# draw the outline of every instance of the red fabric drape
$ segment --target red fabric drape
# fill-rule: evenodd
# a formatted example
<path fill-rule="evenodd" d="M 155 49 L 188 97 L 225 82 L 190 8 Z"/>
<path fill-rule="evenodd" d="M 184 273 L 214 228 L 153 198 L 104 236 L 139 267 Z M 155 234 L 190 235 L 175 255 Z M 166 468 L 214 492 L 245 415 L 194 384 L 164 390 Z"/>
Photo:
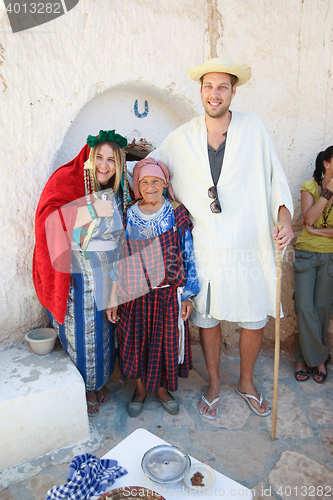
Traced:
<path fill-rule="evenodd" d="M 84 162 L 89 158 L 90 148 L 86 144 L 76 158 L 56 170 L 48 181 L 43 191 L 36 211 L 35 228 L 35 235 L 36 241 L 33 259 L 33 280 L 38 298 L 43 306 L 49 310 L 60 324 L 64 324 L 70 279 L 71 247 L 70 241 L 77 213 L 77 206 L 83 205 L 85 193 L 83 171 Z M 70 202 L 71 206 L 63 207 Z"/>

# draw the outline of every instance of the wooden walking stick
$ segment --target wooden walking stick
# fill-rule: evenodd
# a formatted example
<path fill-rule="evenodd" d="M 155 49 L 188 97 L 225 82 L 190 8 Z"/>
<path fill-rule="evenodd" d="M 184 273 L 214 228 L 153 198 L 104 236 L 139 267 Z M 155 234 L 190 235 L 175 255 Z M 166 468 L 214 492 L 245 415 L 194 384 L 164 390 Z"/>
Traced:
<path fill-rule="evenodd" d="M 280 349 L 280 313 L 281 291 L 282 265 L 282 251 L 277 249 L 277 279 L 276 302 L 276 309 L 275 332 L 275 346 L 274 367 L 273 390 L 273 406 L 272 419 L 271 440 L 274 440 L 276 435 L 277 412 L 278 392 L 279 361 Z M 278 229 L 279 233 L 282 230 L 283 226 L 279 224 Z"/>

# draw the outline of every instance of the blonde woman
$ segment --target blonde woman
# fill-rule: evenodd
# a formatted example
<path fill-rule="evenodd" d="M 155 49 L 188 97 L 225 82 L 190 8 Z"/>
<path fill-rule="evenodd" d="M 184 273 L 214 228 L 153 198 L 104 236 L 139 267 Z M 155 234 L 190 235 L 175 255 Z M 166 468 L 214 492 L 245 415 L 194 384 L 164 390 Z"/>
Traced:
<path fill-rule="evenodd" d="M 58 335 L 63 346 L 80 372 L 85 381 L 88 415 L 96 417 L 99 413 L 99 406 L 106 404 L 110 397 L 110 392 L 105 385 L 109 380 L 113 370 L 114 338 L 113 325 L 108 322 L 104 311 L 107 307 L 112 281 L 110 277 L 118 244 L 123 228 L 122 213 L 125 208 L 128 195 L 125 167 L 125 148 L 128 140 L 113 131 L 100 131 L 99 136 L 89 136 L 86 144 L 75 159 L 56 170 L 47 183 L 42 193 L 36 212 L 36 243 L 34 255 L 33 272 L 34 283 L 38 298 L 47 311 L 50 320 Z"/>

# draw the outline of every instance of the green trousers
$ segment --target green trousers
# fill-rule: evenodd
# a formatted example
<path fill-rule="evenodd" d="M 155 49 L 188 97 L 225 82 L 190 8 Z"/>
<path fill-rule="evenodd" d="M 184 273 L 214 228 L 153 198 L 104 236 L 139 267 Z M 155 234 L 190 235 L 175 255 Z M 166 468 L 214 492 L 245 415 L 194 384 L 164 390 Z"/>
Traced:
<path fill-rule="evenodd" d="M 316 367 L 325 362 L 328 357 L 328 349 L 324 344 L 327 334 L 329 323 L 333 310 L 333 253 L 320 253 L 301 250 L 296 250 L 294 264 L 295 310 L 297 315 L 298 333 L 298 343 L 296 349 L 296 362 L 305 363 L 309 368 Z"/>

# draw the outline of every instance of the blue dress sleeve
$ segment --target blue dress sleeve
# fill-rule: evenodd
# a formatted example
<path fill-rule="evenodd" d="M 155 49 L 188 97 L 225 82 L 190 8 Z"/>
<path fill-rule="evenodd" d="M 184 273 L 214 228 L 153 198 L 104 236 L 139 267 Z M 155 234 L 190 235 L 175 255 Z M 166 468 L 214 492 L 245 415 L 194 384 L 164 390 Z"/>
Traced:
<path fill-rule="evenodd" d="M 179 234 L 181 245 L 181 249 L 183 257 L 185 272 L 187 280 L 184 290 L 182 294 L 182 301 L 184 301 L 191 297 L 196 296 L 199 292 L 199 285 L 197 277 L 195 264 L 194 260 L 193 243 L 192 236 L 190 228 L 183 234 Z"/>
<path fill-rule="evenodd" d="M 79 228 L 73 229 L 72 236 L 74 240 L 75 240 L 79 247 L 81 246 L 80 239 L 80 237 L 81 227 L 77 227 Z"/>

